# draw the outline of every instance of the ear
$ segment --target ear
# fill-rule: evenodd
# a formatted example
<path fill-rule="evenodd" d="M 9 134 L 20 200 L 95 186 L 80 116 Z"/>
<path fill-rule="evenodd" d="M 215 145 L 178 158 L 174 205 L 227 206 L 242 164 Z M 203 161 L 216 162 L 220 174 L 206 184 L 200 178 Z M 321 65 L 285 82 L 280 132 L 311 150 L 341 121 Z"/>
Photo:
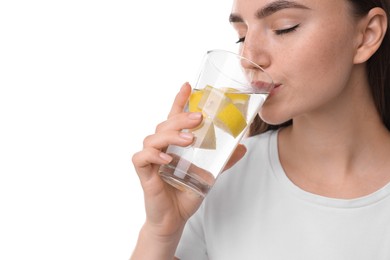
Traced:
<path fill-rule="evenodd" d="M 358 64 L 366 62 L 379 48 L 386 33 L 388 24 L 387 20 L 387 16 L 384 10 L 377 7 L 370 10 L 368 14 L 363 18 L 359 25 L 359 30 L 360 34 L 358 45 L 354 59 L 354 63 Z"/>

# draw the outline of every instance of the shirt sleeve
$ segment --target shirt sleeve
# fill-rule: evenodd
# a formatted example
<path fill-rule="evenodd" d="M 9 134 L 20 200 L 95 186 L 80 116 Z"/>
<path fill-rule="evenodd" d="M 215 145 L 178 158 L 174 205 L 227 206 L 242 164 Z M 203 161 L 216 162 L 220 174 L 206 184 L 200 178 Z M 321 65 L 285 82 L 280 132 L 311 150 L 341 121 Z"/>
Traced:
<path fill-rule="evenodd" d="M 177 257 L 181 260 L 208 260 L 207 250 L 206 246 L 204 229 L 203 222 L 203 216 L 204 208 L 203 203 L 195 214 L 190 218 L 186 224 L 175 255 Z"/>

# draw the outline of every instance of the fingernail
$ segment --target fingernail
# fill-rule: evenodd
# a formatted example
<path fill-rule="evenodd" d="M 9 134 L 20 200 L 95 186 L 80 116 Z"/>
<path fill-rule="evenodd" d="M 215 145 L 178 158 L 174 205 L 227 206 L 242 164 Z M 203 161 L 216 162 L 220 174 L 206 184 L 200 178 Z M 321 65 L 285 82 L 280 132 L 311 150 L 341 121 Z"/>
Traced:
<path fill-rule="evenodd" d="M 182 86 L 180 90 L 181 91 L 183 91 L 189 83 L 187 82 L 185 82 Z"/>
<path fill-rule="evenodd" d="M 161 152 L 159 155 L 161 159 L 162 158 L 164 161 L 168 162 L 172 161 L 173 158 L 167 154 Z"/>
<path fill-rule="evenodd" d="M 192 140 L 194 136 L 193 135 L 192 133 L 186 132 L 180 132 L 179 135 L 181 138 L 188 140 Z"/>
<path fill-rule="evenodd" d="M 201 118 L 202 118 L 202 114 L 199 112 L 193 112 L 195 113 L 191 113 L 187 116 L 191 119 L 198 120 Z"/>

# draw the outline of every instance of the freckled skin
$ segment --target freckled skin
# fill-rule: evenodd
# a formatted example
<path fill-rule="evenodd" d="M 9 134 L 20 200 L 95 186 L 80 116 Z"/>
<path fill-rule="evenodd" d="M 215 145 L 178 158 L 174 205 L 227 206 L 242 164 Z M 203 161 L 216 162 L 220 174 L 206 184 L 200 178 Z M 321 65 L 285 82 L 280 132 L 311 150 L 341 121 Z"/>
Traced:
<path fill-rule="evenodd" d="M 290 8 L 279 11 L 272 15 L 263 19 L 257 19 L 253 14 L 255 10 L 271 1 L 261 1 L 255 0 L 243 1 L 237 0 L 231 12 L 240 14 L 245 22 L 233 24 L 240 36 L 245 36 L 245 40 L 240 47 L 243 55 L 260 64 L 271 76 L 275 83 L 282 84 L 277 95 L 272 96 L 264 105 L 261 114 L 264 120 L 276 124 L 281 123 L 295 117 L 323 109 L 329 106 L 333 107 L 337 104 L 351 105 L 349 101 L 350 89 L 356 87 L 349 82 L 355 82 L 352 71 L 355 67 L 353 60 L 356 46 L 357 28 L 352 16 L 344 15 L 348 8 L 345 1 L 334 0 L 326 1 L 297 1 L 309 9 Z M 277 35 L 272 31 L 276 29 L 290 26 L 299 24 L 298 28 L 293 32 L 282 35 Z"/>

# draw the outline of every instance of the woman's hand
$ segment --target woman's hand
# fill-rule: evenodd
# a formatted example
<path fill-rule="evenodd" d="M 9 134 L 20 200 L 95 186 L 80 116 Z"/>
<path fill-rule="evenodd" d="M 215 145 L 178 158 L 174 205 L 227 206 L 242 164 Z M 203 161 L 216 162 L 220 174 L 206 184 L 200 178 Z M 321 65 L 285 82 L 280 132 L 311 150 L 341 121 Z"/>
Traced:
<path fill-rule="evenodd" d="M 194 193 L 181 191 L 164 182 L 159 176 L 158 171 L 160 165 L 169 163 L 172 159 L 170 156 L 163 152 L 170 144 L 181 146 L 189 146 L 193 141 L 194 136 L 190 133 L 184 133 L 180 131 L 183 129 L 190 129 L 194 128 L 200 124 L 202 120 L 202 113 L 193 113 L 183 112 L 185 106 L 191 91 L 190 85 L 186 82 L 182 87 L 175 99 L 167 120 L 158 125 L 154 134 L 145 138 L 143 150 L 137 153 L 133 157 L 133 162 L 143 188 L 145 201 L 146 215 L 146 223 L 148 230 L 154 232 L 154 235 L 165 237 L 174 235 L 181 230 L 187 220 L 197 209 L 203 199 Z"/>
<path fill-rule="evenodd" d="M 169 163 L 173 158 L 167 154 L 163 152 L 171 144 L 184 147 L 189 145 L 194 141 L 194 137 L 192 133 L 183 133 L 182 129 L 191 129 L 197 127 L 202 121 L 202 113 L 195 113 L 183 112 L 187 101 L 191 93 L 191 88 L 189 84 L 185 82 L 175 99 L 167 120 L 158 125 L 154 134 L 146 137 L 143 143 L 143 150 L 135 154 L 132 159 L 144 192 L 146 215 L 146 221 L 140 233 L 140 236 L 132 259 L 147 259 L 145 255 L 153 254 L 156 259 L 172 259 L 186 221 L 194 214 L 202 202 L 203 198 L 192 192 L 184 192 L 177 189 L 168 184 L 161 179 L 158 173 L 160 165 Z M 239 145 L 226 166 L 225 170 L 233 165 L 244 156 L 246 149 L 243 145 Z M 149 250 L 152 246 L 153 250 Z"/>

